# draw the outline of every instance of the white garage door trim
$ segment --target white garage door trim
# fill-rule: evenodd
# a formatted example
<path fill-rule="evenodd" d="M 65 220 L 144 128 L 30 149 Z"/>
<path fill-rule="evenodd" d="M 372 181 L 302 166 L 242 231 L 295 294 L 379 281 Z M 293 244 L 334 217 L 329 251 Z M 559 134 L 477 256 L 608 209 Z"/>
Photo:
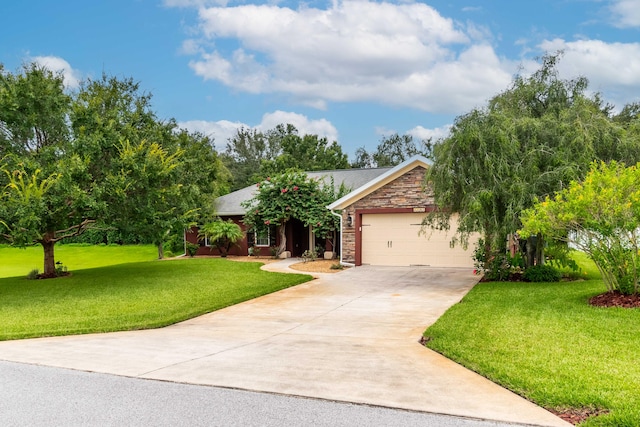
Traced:
<path fill-rule="evenodd" d="M 451 227 L 449 232 L 435 230 L 424 235 L 419 235 L 422 219 L 425 213 L 363 213 L 361 219 L 361 264 L 400 266 L 420 265 L 434 267 L 448 267 L 473 268 L 473 251 L 477 238 L 471 239 L 466 250 L 460 245 L 451 248 L 450 241 L 457 227 L 457 216 L 453 215 Z"/>

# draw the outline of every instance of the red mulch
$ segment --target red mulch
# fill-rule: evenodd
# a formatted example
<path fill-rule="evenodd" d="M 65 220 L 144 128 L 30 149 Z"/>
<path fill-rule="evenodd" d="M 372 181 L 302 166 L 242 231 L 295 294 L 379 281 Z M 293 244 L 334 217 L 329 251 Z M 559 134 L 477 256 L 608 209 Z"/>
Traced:
<path fill-rule="evenodd" d="M 599 409 L 587 408 L 566 408 L 568 409 L 557 410 L 549 409 L 549 411 L 565 421 L 570 423 L 576 425 L 584 421 L 589 418 L 608 413 L 608 411 Z"/>
<path fill-rule="evenodd" d="M 69 272 L 62 272 L 60 273 L 45 274 L 43 273 L 37 275 L 37 279 L 51 279 L 55 278 L 62 277 L 70 276 L 72 274 Z"/>
<path fill-rule="evenodd" d="M 618 291 L 614 291 L 612 292 L 608 292 L 592 297 L 589 301 L 590 305 L 601 307 L 610 307 L 633 308 L 640 308 L 640 295 L 636 294 L 630 295 L 626 295 L 622 294 Z"/>

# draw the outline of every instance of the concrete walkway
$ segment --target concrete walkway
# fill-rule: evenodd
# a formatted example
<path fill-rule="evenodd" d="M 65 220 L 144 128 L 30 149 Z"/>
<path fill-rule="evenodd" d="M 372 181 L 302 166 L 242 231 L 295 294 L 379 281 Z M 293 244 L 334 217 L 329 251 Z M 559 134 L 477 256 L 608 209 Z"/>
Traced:
<path fill-rule="evenodd" d="M 420 345 L 418 341 L 424 329 L 461 298 L 477 281 L 468 270 L 379 267 L 359 267 L 331 275 L 325 275 L 310 282 L 162 329 L 0 342 L 0 360 L 28 363 L 143 378 L 262 391 L 484 419 L 543 426 L 570 426 L 552 414 Z M 287 261 L 266 266 L 270 270 L 287 269 Z"/>

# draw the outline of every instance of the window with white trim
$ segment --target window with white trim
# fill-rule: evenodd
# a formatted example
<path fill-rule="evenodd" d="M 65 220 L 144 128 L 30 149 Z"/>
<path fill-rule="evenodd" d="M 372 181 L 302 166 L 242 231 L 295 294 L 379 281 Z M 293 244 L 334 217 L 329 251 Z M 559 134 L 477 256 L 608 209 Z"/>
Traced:
<path fill-rule="evenodd" d="M 276 245 L 275 238 L 275 227 L 270 226 L 264 228 L 259 231 L 251 229 L 247 233 L 247 242 L 249 247 L 255 246 L 258 247 L 268 247 Z"/>
<path fill-rule="evenodd" d="M 256 231 L 254 237 L 255 246 L 262 247 L 269 247 L 271 242 L 270 235 L 270 227 L 268 228 L 260 231 Z"/>

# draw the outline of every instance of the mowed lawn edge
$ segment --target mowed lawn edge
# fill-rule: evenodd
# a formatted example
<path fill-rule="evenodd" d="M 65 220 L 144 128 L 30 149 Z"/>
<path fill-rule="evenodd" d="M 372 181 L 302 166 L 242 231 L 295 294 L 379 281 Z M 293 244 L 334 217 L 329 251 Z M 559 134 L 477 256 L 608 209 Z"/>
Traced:
<path fill-rule="evenodd" d="M 311 276 L 302 274 L 274 273 L 260 270 L 261 263 L 239 263 L 222 259 L 187 258 L 172 260 L 138 262 L 73 271 L 70 276 L 43 280 L 30 280 L 20 277 L 0 278 L 0 340 L 144 329 L 166 326 L 311 280 Z"/>
<path fill-rule="evenodd" d="M 604 409 L 604 414 L 586 420 L 581 426 L 640 426 L 640 365 L 637 360 L 640 350 L 640 309 L 598 308 L 588 305 L 588 299 L 607 290 L 592 267 L 586 280 L 556 283 L 511 283 L 497 282 L 479 283 L 457 304 L 452 307 L 424 333 L 428 347 L 530 400 L 543 407 L 561 411 L 573 408 Z"/>

